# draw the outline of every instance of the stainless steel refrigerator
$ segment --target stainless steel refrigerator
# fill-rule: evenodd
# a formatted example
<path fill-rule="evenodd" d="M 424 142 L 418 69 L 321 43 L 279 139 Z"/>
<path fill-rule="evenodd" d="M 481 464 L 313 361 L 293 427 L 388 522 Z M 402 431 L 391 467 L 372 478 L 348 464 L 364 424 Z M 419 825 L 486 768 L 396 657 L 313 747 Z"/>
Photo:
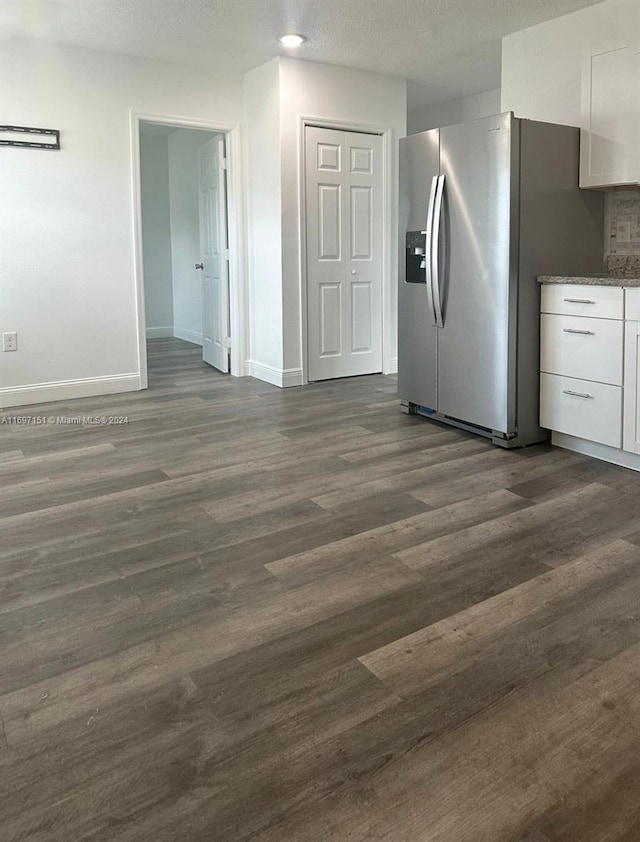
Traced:
<path fill-rule="evenodd" d="M 522 446 L 546 439 L 547 433 L 538 424 L 539 366 L 539 274 L 574 275 L 603 272 L 603 194 L 578 189 L 579 131 L 575 128 L 518 119 L 511 112 L 495 116 L 412 135 L 400 140 L 400 234 L 398 360 L 399 396 L 406 411 L 425 415 L 490 437 L 494 443 L 505 447 Z"/>

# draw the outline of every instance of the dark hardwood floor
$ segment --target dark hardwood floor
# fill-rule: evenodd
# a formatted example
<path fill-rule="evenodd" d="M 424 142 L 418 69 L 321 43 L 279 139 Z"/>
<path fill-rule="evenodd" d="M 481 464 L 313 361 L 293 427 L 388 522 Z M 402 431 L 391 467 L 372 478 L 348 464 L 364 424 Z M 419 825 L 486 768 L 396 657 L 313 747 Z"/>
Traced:
<path fill-rule="evenodd" d="M 223 377 L 202 364 L 197 347 L 175 340 L 150 342 L 150 390 L 27 409 L 28 416 L 127 416 L 122 425 L 0 425 L 0 841 L 29 842 L 241 842 L 638 842 L 640 838 L 640 475 L 544 446 L 509 453 L 471 435 L 400 413 L 392 377 L 372 376 L 281 390 L 255 380 Z"/>

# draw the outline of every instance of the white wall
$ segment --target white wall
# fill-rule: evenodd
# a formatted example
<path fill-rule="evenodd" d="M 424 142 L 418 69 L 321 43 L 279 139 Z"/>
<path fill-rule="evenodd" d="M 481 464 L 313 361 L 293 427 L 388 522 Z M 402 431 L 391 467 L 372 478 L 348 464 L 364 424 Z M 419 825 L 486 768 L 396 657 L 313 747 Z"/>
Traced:
<path fill-rule="evenodd" d="M 19 351 L 0 356 L 0 404 L 11 405 L 138 388 L 141 380 L 137 338 L 137 304 L 134 280 L 134 254 L 129 109 L 148 114 L 178 115 L 190 119 L 238 125 L 242 119 L 242 78 L 189 67 L 42 43 L 15 42 L 3 44 L 0 60 L 0 79 L 3 120 L 10 124 L 60 128 L 62 149 L 58 152 L 11 148 L 0 155 L 0 181 L 3 195 L 0 205 L 0 331 L 17 330 Z"/>
<path fill-rule="evenodd" d="M 202 272 L 195 269 L 195 264 L 201 261 L 199 222 L 199 185 L 198 148 L 214 137 L 214 133 L 189 129 L 181 129 L 168 136 L 168 150 L 170 197 L 171 246 L 173 285 L 174 336 L 201 345 L 203 341 Z"/>
<path fill-rule="evenodd" d="M 274 59 L 245 75 L 245 105 L 249 246 L 250 348 L 250 373 L 278 382 L 283 365 L 283 317 L 281 183 L 280 132 L 280 59 Z"/>
<path fill-rule="evenodd" d="M 289 383 L 294 383 L 302 366 L 301 323 L 301 265 L 300 197 L 301 116 L 324 120 L 391 130 L 386 166 L 389 173 L 389 192 L 386 211 L 387 229 L 385 275 L 388 281 L 384 312 L 385 333 L 384 344 L 385 370 L 389 371 L 397 367 L 397 285 L 398 139 L 406 134 L 406 82 L 402 79 L 345 68 L 286 58 L 280 58 L 281 105 L 280 110 L 282 189 L 282 256 L 284 332 L 282 365 Z"/>
<path fill-rule="evenodd" d="M 251 303 L 251 373 L 280 385 L 296 385 L 302 382 L 302 345 L 301 246 L 300 213 L 301 117 L 313 117 L 317 120 L 391 130 L 388 149 L 389 193 L 386 219 L 388 230 L 385 270 L 388 281 L 385 305 L 385 368 L 392 371 L 396 364 L 397 226 L 397 142 L 406 132 L 406 84 L 404 80 L 355 70 L 286 58 L 276 58 L 245 76 L 245 116 L 247 127 L 249 242 L 249 268 Z"/>
<path fill-rule="evenodd" d="M 38 42 L 4 43 L 0 59 L 0 95 L 6 123 L 60 128 L 62 149 L 58 152 L 8 148 L 0 158 L 2 197 L 0 212 L 0 331 L 18 331 L 19 352 L 0 355 L 0 404 L 8 406 L 134 389 L 141 385 L 133 226 L 131 112 L 229 125 L 241 124 L 245 112 L 250 131 L 247 140 L 250 253 L 251 358 L 259 364 L 252 373 L 278 382 L 299 383 L 302 364 L 299 213 L 300 115 L 391 129 L 388 165 L 391 176 L 387 219 L 390 236 L 387 252 L 388 295 L 385 304 L 385 368 L 393 367 L 396 339 L 396 295 L 397 141 L 406 128 L 406 88 L 404 80 L 349 69 L 278 58 L 243 78 L 196 68 Z M 179 301 L 174 303 L 174 321 L 182 320 Z"/>
<path fill-rule="evenodd" d="M 146 328 L 148 337 L 173 335 L 173 300 L 171 234 L 169 206 L 169 179 L 168 140 L 166 136 L 140 134 L 141 195 Z"/>
<path fill-rule="evenodd" d="M 452 125 L 493 115 L 501 112 L 501 89 L 497 88 L 469 96 L 417 109 L 409 109 L 407 115 L 407 133 L 411 134 L 443 126 Z"/>
<path fill-rule="evenodd" d="M 593 44 L 601 44 L 609 40 L 640 39 L 640 2 L 636 0 L 606 0 L 608 1 L 507 36 L 502 40 L 502 111 L 513 110 L 518 117 L 578 126 L 580 122 L 581 96 L 581 74 L 583 55 Z M 622 84 L 631 83 L 621 79 Z"/>

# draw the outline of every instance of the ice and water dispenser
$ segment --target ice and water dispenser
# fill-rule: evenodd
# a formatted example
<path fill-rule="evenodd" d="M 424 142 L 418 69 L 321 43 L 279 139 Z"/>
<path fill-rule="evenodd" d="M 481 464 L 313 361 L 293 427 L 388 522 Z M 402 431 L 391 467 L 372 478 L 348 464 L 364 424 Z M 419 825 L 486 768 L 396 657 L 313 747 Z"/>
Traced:
<path fill-rule="evenodd" d="M 406 283 L 426 283 L 426 231 L 410 231 L 406 233 Z"/>

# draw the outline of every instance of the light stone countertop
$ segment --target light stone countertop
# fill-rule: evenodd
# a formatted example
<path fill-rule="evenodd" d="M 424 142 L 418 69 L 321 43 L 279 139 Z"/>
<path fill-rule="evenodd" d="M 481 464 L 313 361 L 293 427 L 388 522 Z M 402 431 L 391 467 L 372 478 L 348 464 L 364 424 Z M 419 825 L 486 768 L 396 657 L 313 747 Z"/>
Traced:
<path fill-rule="evenodd" d="M 590 276 L 582 277 L 560 276 L 548 276 L 544 275 L 538 277 L 538 282 L 542 284 L 565 284 L 606 286 L 631 288 L 632 287 L 640 287 L 640 278 L 630 278 L 606 276 Z"/>

